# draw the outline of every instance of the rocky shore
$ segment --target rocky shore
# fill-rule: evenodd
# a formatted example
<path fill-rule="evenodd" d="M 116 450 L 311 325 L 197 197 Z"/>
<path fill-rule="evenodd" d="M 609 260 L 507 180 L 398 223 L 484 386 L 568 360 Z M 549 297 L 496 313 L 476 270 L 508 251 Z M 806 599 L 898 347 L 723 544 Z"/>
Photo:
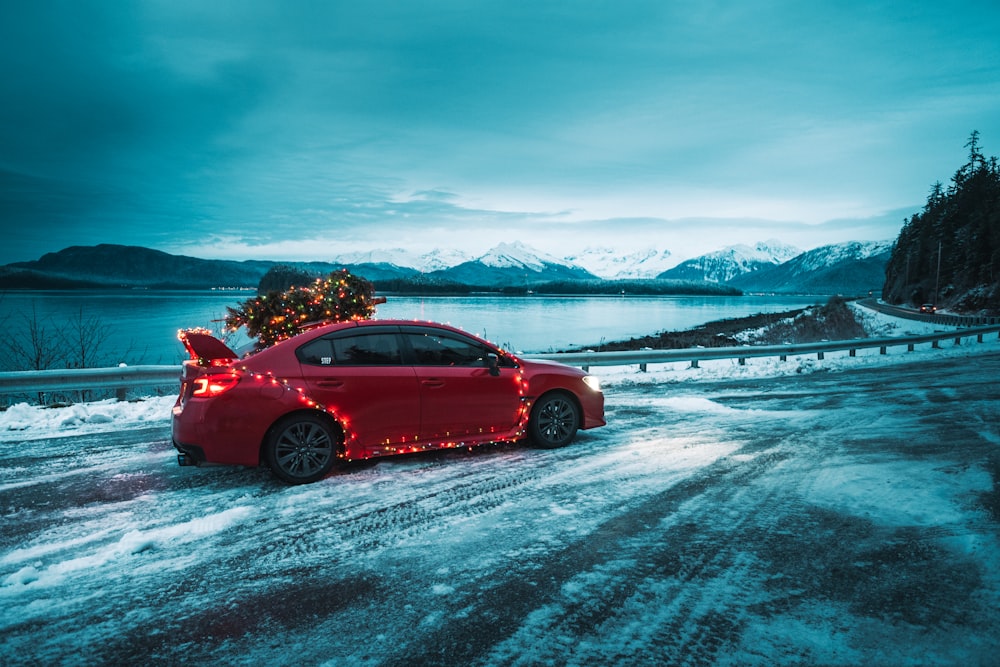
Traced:
<path fill-rule="evenodd" d="M 828 340 L 867 337 L 865 330 L 846 300 L 834 296 L 827 304 L 797 309 L 779 313 L 765 313 L 742 317 L 713 321 L 692 329 L 681 331 L 667 331 L 622 341 L 613 342 L 586 348 L 601 351 L 639 350 L 644 348 L 661 349 L 682 349 L 696 347 L 727 347 L 750 344 L 769 344 L 813 342 Z"/>

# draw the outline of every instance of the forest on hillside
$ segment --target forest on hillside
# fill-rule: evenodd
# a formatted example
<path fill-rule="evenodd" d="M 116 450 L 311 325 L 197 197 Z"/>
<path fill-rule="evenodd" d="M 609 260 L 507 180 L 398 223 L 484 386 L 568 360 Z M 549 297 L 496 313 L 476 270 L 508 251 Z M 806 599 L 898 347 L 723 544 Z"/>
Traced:
<path fill-rule="evenodd" d="M 933 184 L 924 209 L 904 223 L 888 262 L 883 297 L 888 303 L 913 305 L 932 303 L 961 312 L 1000 313 L 1000 171 L 996 157 L 986 158 L 981 149 L 979 132 L 974 130 L 965 146 L 969 149 L 968 160 L 953 176 L 946 189 L 939 180 Z"/>

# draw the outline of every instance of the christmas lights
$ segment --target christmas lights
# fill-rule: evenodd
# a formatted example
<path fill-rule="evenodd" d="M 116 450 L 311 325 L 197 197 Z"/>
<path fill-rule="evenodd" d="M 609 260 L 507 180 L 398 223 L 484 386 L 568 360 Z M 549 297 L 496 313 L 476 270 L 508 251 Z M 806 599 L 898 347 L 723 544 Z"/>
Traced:
<path fill-rule="evenodd" d="M 269 347 L 314 326 L 344 321 L 370 319 L 374 313 L 376 305 L 385 300 L 374 297 L 374 287 L 368 280 L 353 275 L 345 269 L 316 280 L 312 285 L 301 287 L 292 287 L 283 292 L 271 292 L 245 301 L 236 308 L 228 307 L 225 323 L 227 329 L 234 331 L 243 325 L 251 337 L 258 338 L 257 349 Z"/>

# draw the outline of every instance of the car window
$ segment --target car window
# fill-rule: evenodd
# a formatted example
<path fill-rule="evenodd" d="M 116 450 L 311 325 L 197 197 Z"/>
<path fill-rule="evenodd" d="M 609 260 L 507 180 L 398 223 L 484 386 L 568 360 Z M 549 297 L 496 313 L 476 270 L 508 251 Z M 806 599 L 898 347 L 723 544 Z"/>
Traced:
<path fill-rule="evenodd" d="M 376 333 L 372 334 L 362 334 L 340 337 L 331 339 L 333 350 L 334 363 L 341 365 L 401 365 L 401 354 L 398 342 L 398 336 L 394 333 Z"/>
<path fill-rule="evenodd" d="M 393 333 L 360 333 L 346 336 L 316 339 L 304 345 L 297 350 L 297 356 L 302 363 L 313 365 L 401 365 L 402 359 L 397 334 Z"/>
<path fill-rule="evenodd" d="M 309 342 L 297 349 L 296 353 L 301 363 L 313 365 L 331 365 L 333 362 L 333 353 L 330 339 L 326 338 L 320 338 Z"/>
<path fill-rule="evenodd" d="M 405 334 L 414 354 L 414 364 L 420 366 L 481 366 L 485 364 L 486 356 L 489 351 L 486 347 L 473 341 L 462 339 L 443 333 L 429 333 L 409 333 Z"/>

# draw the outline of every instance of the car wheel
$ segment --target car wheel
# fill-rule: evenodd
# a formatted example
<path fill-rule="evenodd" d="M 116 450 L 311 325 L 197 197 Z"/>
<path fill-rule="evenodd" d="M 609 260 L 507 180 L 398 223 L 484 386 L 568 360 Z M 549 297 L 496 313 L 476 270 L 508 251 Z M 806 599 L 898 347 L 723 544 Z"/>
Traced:
<path fill-rule="evenodd" d="M 535 404 L 532 410 L 529 423 L 529 432 L 532 442 L 538 446 L 548 448 L 554 448 L 566 445 L 574 438 L 580 421 L 580 411 L 575 402 L 569 395 L 559 392 L 544 395 Z"/>
<path fill-rule="evenodd" d="M 340 434 L 328 420 L 312 414 L 298 414 L 282 420 L 272 429 L 265 443 L 265 460 L 275 475 L 284 481 L 293 484 L 311 483 L 325 477 L 336 461 L 341 442 Z"/>

